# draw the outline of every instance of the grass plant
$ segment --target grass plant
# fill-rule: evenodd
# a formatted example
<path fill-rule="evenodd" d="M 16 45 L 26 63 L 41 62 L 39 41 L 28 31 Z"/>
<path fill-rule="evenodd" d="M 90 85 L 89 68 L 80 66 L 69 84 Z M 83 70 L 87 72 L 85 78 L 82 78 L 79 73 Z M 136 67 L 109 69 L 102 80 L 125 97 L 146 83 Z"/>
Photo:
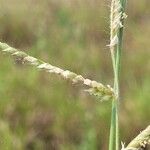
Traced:
<path fill-rule="evenodd" d="M 123 32 L 123 23 L 126 16 L 125 13 L 125 0 L 112 0 L 111 5 L 110 25 L 110 48 L 112 60 L 114 73 L 114 90 L 117 98 L 112 101 L 112 113 L 111 122 L 110 135 L 109 146 L 109 150 L 119 150 L 119 126 L 118 111 L 120 95 L 119 84 L 120 69 L 121 61 L 122 42 Z"/>
<path fill-rule="evenodd" d="M 111 3 L 110 25 L 110 42 L 109 46 L 111 54 L 113 68 L 114 76 L 114 87 L 112 88 L 111 89 L 110 85 L 106 85 L 106 86 L 99 82 L 88 79 L 71 71 L 62 69 L 31 56 L 22 51 L 21 51 L 10 46 L 5 43 L 0 43 L 0 50 L 4 53 L 8 53 L 14 57 L 23 64 L 26 63 L 31 65 L 37 68 L 37 69 L 44 70 L 49 73 L 51 73 L 62 77 L 65 79 L 69 80 L 74 84 L 80 84 L 85 86 L 89 88 L 85 90 L 85 91 L 97 97 L 101 101 L 112 100 L 111 124 L 110 130 L 109 145 L 109 150 L 121 150 L 120 146 L 119 127 L 119 113 L 120 91 L 120 73 L 121 59 L 122 47 L 122 43 L 124 24 L 124 19 L 126 18 L 125 9 L 126 4 L 126 0 L 112 0 Z M 122 150 L 145 150 L 145 147 L 150 144 L 150 126 L 149 126 L 144 130 L 134 139 L 127 145 L 127 147 L 126 148 L 124 144 L 122 144 Z"/>

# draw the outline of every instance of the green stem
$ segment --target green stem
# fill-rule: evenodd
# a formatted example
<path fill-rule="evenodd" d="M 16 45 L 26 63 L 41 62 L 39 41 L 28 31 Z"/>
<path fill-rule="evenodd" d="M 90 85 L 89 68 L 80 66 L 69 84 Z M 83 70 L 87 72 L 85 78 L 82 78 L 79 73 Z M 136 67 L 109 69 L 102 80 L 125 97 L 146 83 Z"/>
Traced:
<path fill-rule="evenodd" d="M 119 88 L 120 82 L 119 84 L 120 79 L 120 75 L 121 61 L 122 46 L 123 40 L 122 42 L 123 36 L 123 30 L 124 28 L 123 27 L 119 29 L 118 34 L 118 40 L 119 38 L 117 48 L 116 63 L 115 78 L 116 80 L 114 84 L 115 90 L 117 95 L 116 104 L 116 150 L 119 150 L 120 143 L 119 140 L 119 118 L 118 114 L 119 116 L 118 110 L 119 112 L 118 108 L 119 110 L 120 93 L 120 86 Z M 122 10 L 120 11 L 125 12 L 126 0 L 120 0 L 121 6 L 122 4 Z M 124 25 L 124 18 L 122 21 L 122 25 Z"/>
<path fill-rule="evenodd" d="M 119 38 L 118 44 L 116 50 L 117 48 L 116 60 L 115 75 L 114 87 L 116 95 L 117 95 L 116 102 L 116 150 L 119 150 L 119 118 L 118 114 L 120 113 L 118 113 L 119 109 L 118 111 L 119 107 L 120 95 L 120 89 L 119 84 L 120 86 L 119 80 L 120 82 L 120 76 L 119 78 L 120 74 L 121 60 L 122 43 L 123 32 L 123 28 L 120 28 L 118 34 L 118 40 Z"/>
<path fill-rule="evenodd" d="M 117 98 L 113 100 L 112 105 L 112 111 L 111 120 L 110 135 L 109 146 L 109 150 L 119 150 L 120 145 L 119 138 L 119 119 L 118 114 L 120 94 L 119 81 L 120 72 L 121 58 L 122 44 L 123 32 L 123 28 L 119 28 L 118 33 L 118 43 L 114 51 L 112 52 L 111 53 L 113 66 L 114 74 L 114 90 L 116 94 Z M 125 6 L 126 0 L 120 0 L 121 6 L 122 6 L 122 10 L 120 11 L 124 12 L 125 8 Z M 122 19 L 122 23 L 123 25 L 123 21 Z"/>
<path fill-rule="evenodd" d="M 110 133 L 110 135 L 109 139 L 110 137 L 109 142 L 109 150 L 114 150 L 115 146 L 115 138 L 116 132 L 115 134 L 116 130 L 116 105 L 115 100 L 113 100 L 112 105 L 111 121 Z"/>

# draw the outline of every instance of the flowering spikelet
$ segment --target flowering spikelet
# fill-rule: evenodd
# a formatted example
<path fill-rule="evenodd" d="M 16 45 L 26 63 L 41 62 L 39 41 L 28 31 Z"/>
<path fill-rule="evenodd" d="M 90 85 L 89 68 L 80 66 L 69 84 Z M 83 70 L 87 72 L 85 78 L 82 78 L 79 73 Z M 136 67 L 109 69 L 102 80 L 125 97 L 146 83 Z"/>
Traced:
<path fill-rule="evenodd" d="M 105 86 L 102 84 L 95 81 L 93 81 L 89 79 L 87 79 L 68 70 L 64 70 L 60 68 L 44 62 L 38 59 L 28 55 L 24 52 L 18 50 L 9 46 L 9 45 L 0 42 L 0 50 L 5 53 L 9 53 L 16 58 L 20 60 L 23 64 L 26 63 L 30 64 L 30 65 L 34 66 L 39 69 L 45 70 L 46 72 L 56 74 L 64 78 L 69 80 L 73 82 L 71 83 L 76 83 L 84 85 L 88 87 L 89 89 L 84 91 L 90 92 L 89 93 L 92 95 L 94 95 L 98 97 L 101 101 L 108 100 L 109 100 L 115 97 L 114 91 L 113 90 L 109 85 Z"/>
<path fill-rule="evenodd" d="M 123 27 L 123 26 L 122 22 L 125 17 L 126 19 L 126 16 L 122 9 L 122 7 L 120 1 L 121 0 L 112 0 L 111 4 L 111 8 L 110 23 L 110 45 L 109 45 L 111 50 L 114 50 L 114 48 L 118 43 L 118 33 L 119 29 Z"/>
<path fill-rule="evenodd" d="M 139 135 L 130 142 L 126 148 L 125 148 L 123 143 L 122 145 L 122 149 L 120 150 L 145 150 L 146 146 L 150 145 L 150 124 L 146 129 L 142 131 Z"/>

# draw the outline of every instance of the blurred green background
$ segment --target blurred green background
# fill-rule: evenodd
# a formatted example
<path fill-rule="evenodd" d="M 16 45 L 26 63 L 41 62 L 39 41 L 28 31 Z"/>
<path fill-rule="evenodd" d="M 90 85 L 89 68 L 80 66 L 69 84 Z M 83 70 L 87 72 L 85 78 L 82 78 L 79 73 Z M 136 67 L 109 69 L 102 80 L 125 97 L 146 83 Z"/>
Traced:
<path fill-rule="evenodd" d="M 5 56 L 1 52 L 0 57 L 0 122 L 0 149 L 3 150 L 108 150 L 108 142 L 110 122 L 111 102 L 102 103 L 93 97 L 83 92 L 83 88 L 71 84 L 59 78 L 44 72 L 40 72 L 29 66 L 23 66 L 14 62 L 9 56 Z M 109 43 L 109 11 L 110 1 L 106 0 L 10 0 L 0 0 L 0 38 L 2 42 L 6 42 L 12 46 L 25 50 L 27 53 L 57 66 L 71 70 L 89 78 L 103 82 L 105 84 L 112 84 L 113 80 L 112 67 L 110 53 L 107 46 Z M 133 0 L 128 2 L 127 12 L 128 18 L 125 23 L 124 46 L 122 56 L 121 87 L 120 122 L 121 134 L 121 140 L 127 143 L 136 135 L 150 123 L 150 53 L 149 49 L 150 45 L 150 0 L 145 0 L 139 1 Z"/>

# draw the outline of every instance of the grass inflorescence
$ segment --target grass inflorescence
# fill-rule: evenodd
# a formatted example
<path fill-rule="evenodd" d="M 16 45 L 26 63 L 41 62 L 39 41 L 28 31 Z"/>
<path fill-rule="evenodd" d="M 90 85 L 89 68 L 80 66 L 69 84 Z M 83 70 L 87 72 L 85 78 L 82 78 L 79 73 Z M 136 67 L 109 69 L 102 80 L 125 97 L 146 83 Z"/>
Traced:
<path fill-rule="evenodd" d="M 106 86 L 101 83 L 86 78 L 71 71 L 62 69 L 58 67 L 52 65 L 34 57 L 30 56 L 24 52 L 14 48 L 4 43 L 0 43 L 0 48 L 2 52 L 7 53 L 8 53 L 13 56 L 22 63 L 26 63 L 31 65 L 41 70 L 45 70 L 46 72 L 58 75 L 74 83 L 80 84 L 85 86 L 89 88 L 85 91 L 97 97 L 102 101 L 107 100 L 112 100 L 112 113 L 111 124 L 110 135 L 109 150 L 118 150 L 120 149 L 119 128 L 119 109 L 120 91 L 119 82 L 121 58 L 122 44 L 123 31 L 124 25 L 124 20 L 127 16 L 126 17 L 125 10 L 126 0 L 112 0 L 111 3 L 110 27 L 110 43 L 109 45 L 111 53 L 113 67 L 114 73 L 114 88 L 112 88 L 108 85 L 106 85 Z M 146 146 L 150 144 L 150 128 L 148 127 L 142 132 L 125 147 L 124 143 L 123 145 L 122 143 L 122 150 L 144 150 Z"/>
<path fill-rule="evenodd" d="M 105 86 L 103 84 L 96 81 L 93 81 L 89 79 L 85 78 L 82 76 L 68 70 L 64 70 L 58 67 L 52 65 L 34 57 L 30 56 L 24 52 L 22 51 L 16 50 L 18 49 L 13 48 L 5 43 L 1 43 L 0 41 L 0 48 L 2 52 L 11 54 L 13 56 L 19 60 L 22 64 L 27 63 L 31 65 L 36 67 L 38 69 L 44 70 L 49 73 L 56 74 L 64 78 L 65 79 L 69 80 L 73 83 L 76 84 L 80 84 L 89 87 L 89 89 L 85 90 L 87 92 L 98 97 L 101 101 L 104 101 L 112 99 L 115 97 L 114 91 L 113 90 L 109 85 Z"/>

